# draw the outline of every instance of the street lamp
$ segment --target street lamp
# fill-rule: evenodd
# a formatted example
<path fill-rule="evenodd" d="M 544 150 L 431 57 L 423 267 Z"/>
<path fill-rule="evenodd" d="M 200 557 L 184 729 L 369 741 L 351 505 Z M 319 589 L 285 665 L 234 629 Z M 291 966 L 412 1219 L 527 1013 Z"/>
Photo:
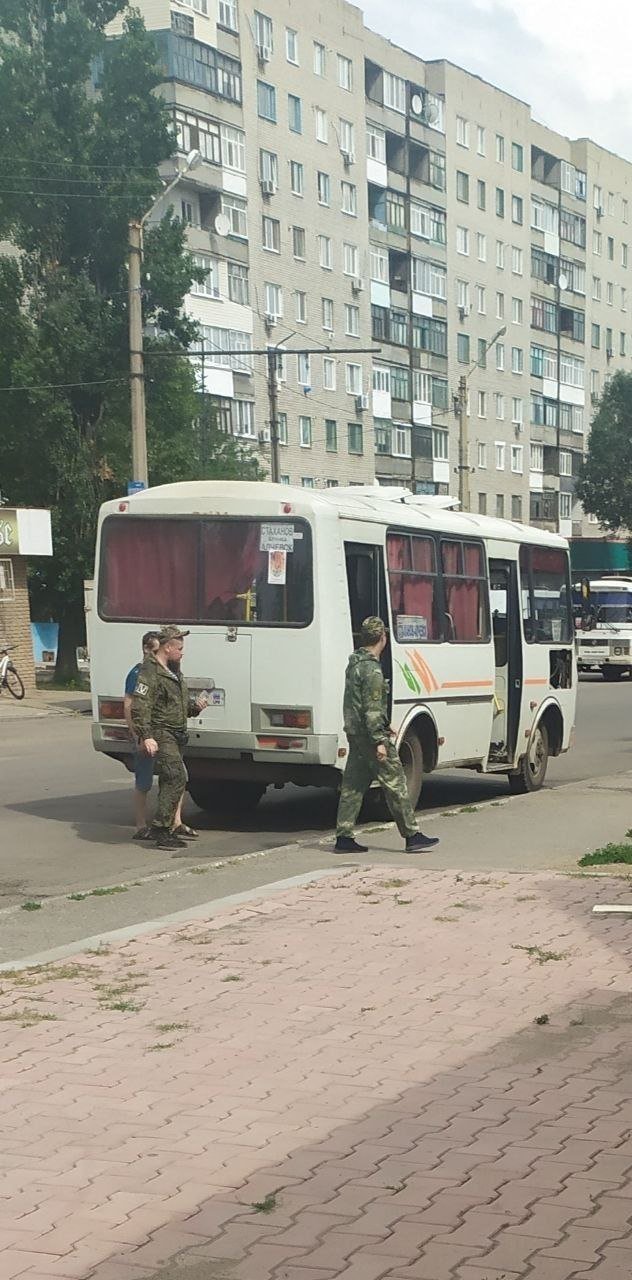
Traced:
<path fill-rule="evenodd" d="M 470 501 L 469 486 L 469 467 L 468 454 L 469 450 L 468 433 L 467 402 L 467 383 L 474 369 L 481 367 L 483 360 L 492 346 L 502 337 L 506 334 L 506 326 L 502 326 L 498 331 L 487 343 L 479 359 L 472 364 L 467 373 L 461 376 L 459 380 L 458 400 L 459 432 L 459 491 L 460 509 L 464 511 L 469 510 Z"/>
<path fill-rule="evenodd" d="M 192 150 L 187 154 L 184 165 L 156 197 L 149 208 L 139 220 L 130 221 L 128 225 L 128 292 L 131 414 L 132 451 L 132 481 L 146 489 L 148 480 L 143 345 L 141 285 L 141 269 L 144 224 L 162 199 L 172 190 L 185 174 L 199 165 L 203 159 L 199 150 Z"/>

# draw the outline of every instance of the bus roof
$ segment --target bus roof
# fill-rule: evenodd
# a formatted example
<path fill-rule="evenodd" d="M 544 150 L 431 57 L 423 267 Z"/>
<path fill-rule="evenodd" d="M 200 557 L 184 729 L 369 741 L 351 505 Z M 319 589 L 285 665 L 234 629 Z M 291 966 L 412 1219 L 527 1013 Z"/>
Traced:
<path fill-rule="evenodd" d="M 101 518 L 125 510 L 134 515 L 185 514 L 193 509 L 199 515 L 226 514 L 226 502 L 232 515 L 237 511 L 267 517 L 283 514 L 282 507 L 289 504 L 295 514 L 303 515 L 334 510 L 342 518 L 424 529 L 456 534 L 566 548 L 569 544 L 561 536 L 510 521 L 451 509 L 457 500 L 430 495 L 414 495 L 405 488 L 370 486 L 354 486 L 315 490 L 265 482 L 203 480 L 180 482 L 159 486 L 103 504 Z"/>

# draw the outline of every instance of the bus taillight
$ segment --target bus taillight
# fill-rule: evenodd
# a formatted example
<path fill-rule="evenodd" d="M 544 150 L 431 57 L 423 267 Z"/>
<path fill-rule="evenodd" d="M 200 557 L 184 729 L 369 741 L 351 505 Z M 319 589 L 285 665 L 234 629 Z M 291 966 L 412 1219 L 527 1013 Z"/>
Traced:
<path fill-rule="evenodd" d="M 124 720 L 124 706 L 123 699 L 103 699 L 99 698 L 99 720 Z"/>
<path fill-rule="evenodd" d="M 311 729 L 311 711 L 306 709 L 302 710 L 280 709 L 266 711 L 267 718 L 271 726 L 277 728 L 290 728 L 306 730 Z"/>

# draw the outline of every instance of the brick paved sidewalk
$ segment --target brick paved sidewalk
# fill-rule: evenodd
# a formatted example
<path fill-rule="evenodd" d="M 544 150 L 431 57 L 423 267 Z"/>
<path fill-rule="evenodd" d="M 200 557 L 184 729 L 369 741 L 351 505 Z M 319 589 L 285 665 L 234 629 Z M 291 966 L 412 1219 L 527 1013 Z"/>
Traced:
<path fill-rule="evenodd" d="M 632 1274 L 632 1123 L 629 977 L 631 940 L 629 920 L 590 915 L 594 901 L 626 899 L 626 881 L 519 875 L 497 878 L 434 872 L 412 866 L 396 878 L 388 869 L 353 870 L 189 924 L 34 972 L 1 976 L 0 1276 L 42 1280 L 331 1280 L 516 1280 L 628 1280 Z"/>

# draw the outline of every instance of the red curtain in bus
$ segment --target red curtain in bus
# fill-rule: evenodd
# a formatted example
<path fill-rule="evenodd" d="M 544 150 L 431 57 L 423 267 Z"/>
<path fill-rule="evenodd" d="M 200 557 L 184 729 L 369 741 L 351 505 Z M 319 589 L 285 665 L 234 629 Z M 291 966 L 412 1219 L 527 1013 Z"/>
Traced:
<path fill-rule="evenodd" d="M 137 519 L 127 515 L 110 519 L 104 524 L 100 610 L 103 617 L 139 620 L 150 622 L 172 621 L 177 622 L 194 619 L 196 614 L 197 570 L 197 529 L 192 521 Z"/>

